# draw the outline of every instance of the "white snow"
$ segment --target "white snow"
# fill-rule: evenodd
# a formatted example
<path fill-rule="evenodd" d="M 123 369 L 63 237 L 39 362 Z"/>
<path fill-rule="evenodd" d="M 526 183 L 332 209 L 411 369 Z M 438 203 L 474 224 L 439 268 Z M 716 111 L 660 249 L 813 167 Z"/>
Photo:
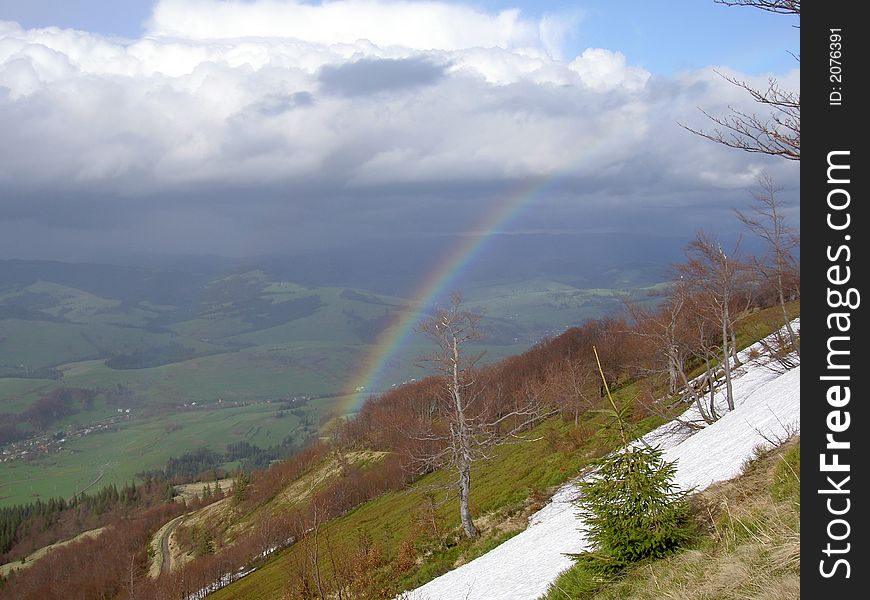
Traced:
<path fill-rule="evenodd" d="M 203 600 L 206 596 L 223 588 L 255 571 L 255 568 L 248 568 L 240 567 L 239 570 L 233 573 L 227 573 L 222 575 L 219 580 L 212 583 L 207 586 L 196 591 L 189 595 L 185 596 L 184 600 Z"/>
<path fill-rule="evenodd" d="M 733 384 L 735 411 L 725 413 L 724 391 L 718 390 L 720 420 L 702 429 L 686 434 L 686 428 L 669 423 L 646 435 L 644 440 L 665 450 L 664 458 L 677 464 L 676 483 L 684 489 L 694 487 L 699 491 L 717 481 L 727 480 L 739 474 L 745 460 L 751 458 L 757 446 L 769 447 L 800 431 L 800 366 L 782 374 L 754 359 L 735 370 Z M 573 564 L 566 554 L 580 552 L 588 549 L 573 500 L 577 493 L 574 483 L 569 483 L 558 490 L 549 504 L 531 517 L 527 529 L 486 554 L 415 589 L 400 596 L 402 600 L 534 600 L 540 597 L 561 572 Z M 694 406 L 681 417 L 685 420 L 696 420 L 699 416 Z M 740 352 L 740 361 L 748 361 L 749 351 Z"/>

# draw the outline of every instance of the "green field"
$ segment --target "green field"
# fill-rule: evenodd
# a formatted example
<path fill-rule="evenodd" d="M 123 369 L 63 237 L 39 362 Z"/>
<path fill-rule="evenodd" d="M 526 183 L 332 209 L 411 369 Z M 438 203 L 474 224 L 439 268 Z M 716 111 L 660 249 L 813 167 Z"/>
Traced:
<path fill-rule="evenodd" d="M 92 266 L 81 276 L 66 268 L 18 279 L 4 274 L 0 260 L 0 420 L 0 427 L 11 422 L 21 434 L 57 433 L 116 415 L 118 409 L 132 409 L 133 420 L 116 431 L 68 443 L 63 452 L 33 460 L 0 463 L 0 505 L 50 495 L 70 495 L 104 471 L 101 483 L 126 482 L 138 471 L 162 467 L 168 457 L 206 445 L 221 451 L 226 444 L 241 438 L 264 448 L 299 432 L 289 420 L 276 423 L 263 403 L 301 396 L 312 397 L 314 425 L 337 407 L 353 407 L 353 401 L 338 401 L 378 349 L 373 344 L 411 308 L 404 298 L 339 287 L 306 287 L 254 269 L 214 277 Z M 649 287 L 633 286 L 637 277 L 629 272 L 623 279 L 626 289 L 582 289 L 544 278 L 529 281 L 481 283 L 466 292 L 468 307 L 486 313 L 482 322 L 484 362 L 522 352 L 543 337 L 558 334 L 567 327 L 620 310 L 624 296 L 648 297 Z M 418 359 L 431 350 L 425 337 L 413 333 L 389 360 L 370 394 L 427 374 Z M 22 416 L 34 403 L 56 391 L 71 388 L 94 390 L 93 404 L 52 420 L 41 432 Z M 230 427 L 225 410 L 198 414 L 199 421 L 170 434 L 161 433 L 170 424 L 189 420 L 184 403 L 244 402 L 233 418 L 272 433 L 239 434 L 238 426 Z"/>
<path fill-rule="evenodd" d="M 93 433 L 82 438 L 69 440 L 59 452 L 27 461 L 16 461 L 0 465 L 0 505 L 28 502 L 40 497 L 68 496 L 100 478 L 94 488 L 114 484 L 120 486 L 134 479 L 135 474 L 144 470 L 163 466 L 168 458 L 205 446 L 222 453 L 230 442 L 246 441 L 263 448 L 280 444 L 287 435 L 300 437 L 316 432 L 320 419 L 338 399 L 331 399 L 306 406 L 302 420 L 276 403 L 262 403 L 253 405 L 218 409 L 189 408 L 169 416 L 135 419 L 121 423 L 111 431 Z"/>

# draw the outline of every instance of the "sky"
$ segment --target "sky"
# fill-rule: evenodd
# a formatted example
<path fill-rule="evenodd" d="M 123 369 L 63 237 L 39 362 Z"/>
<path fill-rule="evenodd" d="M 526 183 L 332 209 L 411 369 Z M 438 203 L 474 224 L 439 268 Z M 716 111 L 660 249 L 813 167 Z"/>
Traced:
<path fill-rule="evenodd" d="M 118 252 L 157 252 L 248 256 L 345 245 L 392 236 L 467 234 L 507 203 L 521 207 L 514 220 L 496 224 L 506 230 L 656 232 L 681 233 L 721 225 L 733 206 L 743 206 L 758 174 L 769 172 L 792 203 L 799 201 L 797 164 L 723 148 L 689 133 L 680 124 L 702 128 L 709 123 L 701 112 L 756 111 L 746 94 L 715 71 L 763 88 L 772 76 L 788 89 L 799 90 L 797 19 L 700 0 L 657 2 L 420 2 L 409 0 L 337 0 L 320 4 L 285 0 L 130 0 L 0 0 L 0 258 L 86 258 Z"/>

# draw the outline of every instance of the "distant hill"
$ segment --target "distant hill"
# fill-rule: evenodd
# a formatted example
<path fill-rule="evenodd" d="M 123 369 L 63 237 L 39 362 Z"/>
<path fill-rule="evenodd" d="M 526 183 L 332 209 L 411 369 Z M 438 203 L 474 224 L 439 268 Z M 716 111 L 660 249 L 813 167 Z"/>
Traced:
<path fill-rule="evenodd" d="M 302 442 L 318 432 L 325 420 L 355 404 L 346 394 L 354 378 L 371 360 L 381 335 L 413 309 L 410 298 L 388 290 L 414 290 L 452 239 L 427 239 L 395 249 L 390 261 L 383 260 L 384 246 L 359 246 L 352 252 L 320 252 L 311 263 L 298 258 L 220 259 L 147 260 L 148 265 L 133 266 L 15 260 L 0 261 L 0 447 L 14 442 L 13 460 L 0 465 L 0 478 L 18 483 L 0 488 L 0 504 L 73 493 L 98 478 L 101 484 L 124 484 L 139 471 L 162 468 L 168 459 L 204 446 L 222 454 L 227 444 L 244 442 L 261 449 Z M 571 269 L 577 238 L 554 236 L 545 251 L 528 246 L 539 235 L 492 239 L 469 268 L 453 282 L 464 291 L 469 308 L 484 311 L 482 350 L 487 363 L 525 350 L 543 338 L 556 336 L 570 326 L 619 312 L 626 296 L 652 302 L 665 266 L 651 261 L 601 265 L 592 270 Z M 378 385 L 384 389 L 427 374 L 417 359 L 428 351 L 428 340 L 411 334 L 387 364 Z M 54 407 L 45 418 L 33 418 L 32 408 L 45 405 Z M 87 403 L 63 400 L 87 392 Z M 101 433 L 98 437 L 85 437 L 88 430 Z"/>

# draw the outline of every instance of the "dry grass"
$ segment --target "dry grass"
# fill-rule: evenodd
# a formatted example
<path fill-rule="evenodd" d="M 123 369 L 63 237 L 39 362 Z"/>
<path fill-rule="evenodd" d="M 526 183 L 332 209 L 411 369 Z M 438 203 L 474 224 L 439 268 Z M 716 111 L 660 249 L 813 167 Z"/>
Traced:
<path fill-rule="evenodd" d="M 478 528 L 480 536 L 467 550 L 459 555 L 453 563 L 452 568 L 457 568 L 485 553 L 480 549 L 484 547 L 488 549 L 494 548 L 498 544 L 493 541 L 497 540 L 500 543 L 525 530 L 528 526 L 529 517 L 542 507 L 535 494 L 535 498 L 530 498 L 520 507 L 515 507 L 509 510 L 500 510 L 485 514 L 475 519 L 475 524 Z M 456 536 L 461 536 L 461 528 L 457 526 L 452 533 Z"/>
<path fill-rule="evenodd" d="M 299 505 L 318 489 L 331 480 L 339 476 L 344 464 L 360 466 L 381 460 L 387 453 L 372 451 L 351 451 L 341 455 L 331 455 L 310 471 L 291 483 L 270 502 L 256 508 L 254 512 L 246 515 L 239 514 L 230 496 L 234 478 L 223 479 L 218 482 L 226 497 L 172 520 L 157 532 L 151 542 L 153 556 L 149 572 L 151 578 L 159 575 L 162 565 L 161 540 L 169 526 L 178 521 L 178 527 L 169 534 L 168 542 L 171 568 L 174 569 L 194 559 L 195 554 L 192 548 L 184 547 L 177 534 L 181 528 L 205 528 L 210 530 L 221 544 L 227 544 L 256 525 L 257 520 L 252 516 L 262 514 L 280 514 L 292 507 Z M 216 482 L 198 482 L 175 486 L 180 498 L 189 499 L 201 495 L 207 484 L 214 487 Z"/>
<path fill-rule="evenodd" d="M 382 460 L 388 453 L 370 450 L 363 450 L 359 451 L 347 451 L 340 454 L 332 454 L 324 462 L 289 485 L 278 495 L 270 508 L 274 510 L 283 510 L 300 505 L 316 491 L 326 483 L 340 475 L 344 465 L 350 465 L 361 466 Z"/>
<path fill-rule="evenodd" d="M 683 600 L 792 600 L 800 597 L 800 520 L 799 505 L 792 496 L 776 500 L 773 485 L 789 477 L 798 479 L 796 489 L 799 494 L 799 473 L 785 457 L 799 452 L 799 439 L 793 439 L 775 450 L 763 454 L 747 465 L 742 475 L 734 480 L 713 486 L 697 496 L 700 525 L 707 531 L 706 539 L 695 549 L 683 552 L 660 564 L 649 564 L 634 570 L 610 592 L 602 592 L 596 598 L 623 598 Z"/>
<path fill-rule="evenodd" d="M 799 436 L 773 450 L 760 454 L 745 466 L 743 474 L 733 480 L 714 485 L 693 497 L 693 508 L 701 536 L 694 546 L 665 559 L 636 566 L 619 579 L 603 586 L 591 584 L 588 576 L 574 568 L 556 582 L 562 590 L 554 587 L 546 598 L 572 599 L 580 597 L 599 600 L 793 600 L 800 597 L 800 573 Z M 586 585 L 597 591 L 578 593 Z"/>
<path fill-rule="evenodd" d="M 183 500 L 191 500 L 202 497 L 206 486 L 213 488 L 219 487 L 225 496 L 229 494 L 235 479 L 231 477 L 213 481 L 206 481 L 184 484 L 175 486 L 176 495 L 174 499 L 177 503 Z"/>
<path fill-rule="evenodd" d="M 19 560 L 0 565 L 0 576 L 5 577 L 14 570 L 26 569 L 31 566 L 36 561 L 43 557 L 53 550 L 60 548 L 79 540 L 98 537 L 107 527 L 101 527 L 96 529 L 85 531 L 73 538 L 43 547 L 36 550 L 25 558 L 24 563 Z"/>

